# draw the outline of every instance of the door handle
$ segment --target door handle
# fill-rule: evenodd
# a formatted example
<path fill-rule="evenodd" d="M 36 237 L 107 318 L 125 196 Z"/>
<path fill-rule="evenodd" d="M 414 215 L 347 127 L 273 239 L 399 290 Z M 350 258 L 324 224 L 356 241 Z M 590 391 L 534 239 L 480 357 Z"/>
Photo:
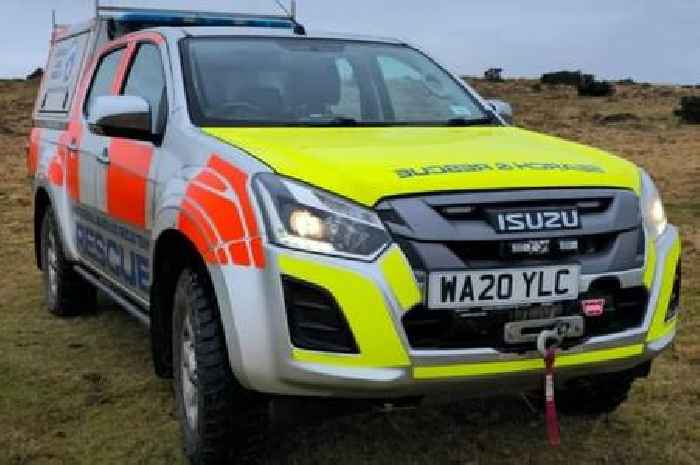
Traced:
<path fill-rule="evenodd" d="M 97 161 L 103 164 L 108 165 L 110 164 L 110 158 L 109 149 L 105 147 L 96 157 Z"/>
<path fill-rule="evenodd" d="M 77 155 L 79 151 L 79 147 L 76 139 L 71 139 L 69 143 L 66 148 L 68 152 L 68 154 L 71 158 L 75 158 Z"/>

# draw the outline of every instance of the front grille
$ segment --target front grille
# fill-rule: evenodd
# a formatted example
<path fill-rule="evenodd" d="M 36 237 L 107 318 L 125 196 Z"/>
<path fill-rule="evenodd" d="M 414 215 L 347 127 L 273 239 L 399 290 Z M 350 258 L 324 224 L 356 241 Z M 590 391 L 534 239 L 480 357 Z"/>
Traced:
<path fill-rule="evenodd" d="M 638 198 L 634 192 L 614 189 L 550 189 L 544 190 L 492 191 L 432 195 L 391 199 L 381 202 L 376 209 L 393 237 L 403 250 L 414 268 L 425 272 L 460 269 L 486 269 L 519 266 L 579 262 L 583 274 L 596 274 L 640 268 L 644 265 L 644 234 Z M 497 213 L 526 209 L 545 211 L 555 207 L 561 209 L 575 209 L 580 219 L 580 228 L 539 231 L 499 232 L 494 222 Z M 549 240 L 550 249 L 544 254 L 512 254 L 513 242 Z M 576 248 L 560 248 L 562 241 L 576 241 Z"/>
<path fill-rule="evenodd" d="M 329 352 L 353 354 L 358 354 L 359 350 L 348 324 L 342 312 L 334 298 L 327 290 L 312 284 L 289 277 L 284 275 L 282 279 L 289 331 L 292 344 L 298 348 Z"/>
<path fill-rule="evenodd" d="M 424 276 L 432 272 L 460 270 L 473 270 L 579 264 L 582 274 L 597 275 L 642 268 L 644 264 L 645 239 L 638 197 L 634 192 L 616 189 L 544 189 L 538 190 L 487 191 L 428 195 L 390 199 L 380 203 L 376 209 L 383 221 L 417 273 Z M 403 317 L 403 325 L 411 347 L 418 349 L 461 349 L 490 347 L 507 351 L 531 350 L 531 346 L 506 346 L 504 339 L 504 325 L 512 321 L 582 315 L 581 301 L 570 301 L 548 306 L 538 305 L 515 308 L 474 309 L 470 311 L 431 310 L 419 305 Z M 618 280 L 599 279 L 581 299 L 606 298 L 607 305 L 602 317 L 586 319 L 585 338 L 615 333 L 642 325 L 648 298 L 645 288 L 621 289 Z M 542 231 L 501 232 L 494 222 L 499 213 L 514 211 L 548 211 L 548 209 L 575 209 L 580 219 L 580 228 Z M 516 252 L 515 244 L 546 242 L 547 247 L 536 252 Z M 574 241 L 575 247 L 562 245 Z M 571 345 L 581 341 L 567 341 Z"/>

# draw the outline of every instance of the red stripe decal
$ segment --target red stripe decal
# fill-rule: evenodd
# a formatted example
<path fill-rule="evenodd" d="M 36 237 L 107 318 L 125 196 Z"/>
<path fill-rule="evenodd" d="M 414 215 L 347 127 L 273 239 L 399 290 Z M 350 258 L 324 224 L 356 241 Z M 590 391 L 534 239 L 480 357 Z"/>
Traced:
<path fill-rule="evenodd" d="M 63 158 L 59 152 L 54 155 L 49 163 L 48 170 L 48 174 L 47 172 L 49 182 L 55 186 L 62 187 L 64 184 L 64 165 Z"/>
<path fill-rule="evenodd" d="M 237 242 L 229 245 L 229 251 L 232 257 L 235 264 L 242 266 L 250 266 L 251 263 L 247 244 L 244 242 Z"/>
<path fill-rule="evenodd" d="M 27 171 L 28 175 L 33 177 L 36 173 L 38 164 L 38 160 L 40 151 L 40 143 L 42 131 L 38 128 L 34 128 L 31 130 L 29 144 L 27 150 L 27 158 L 26 162 L 27 166 Z"/>
<path fill-rule="evenodd" d="M 183 213 L 186 212 L 185 206 L 190 202 L 197 205 L 205 212 L 207 217 L 191 213 L 188 220 L 204 225 L 199 228 L 207 230 L 212 228 L 218 235 L 217 247 L 226 244 L 227 249 L 219 249 L 213 255 L 208 244 L 199 237 L 192 236 L 191 238 L 201 253 L 217 260 L 219 264 L 226 264 L 226 250 L 230 255 L 234 264 L 241 266 L 250 266 L 254 263 L 257 268 L 264 268 L 265 262 L 264 253 L 255 216 L 247 187 L 248 175 L 215 154 L 209 160 L 207 165 L 188 185 L 185 195 L 187 201 L 183 202 Z M 191 225 L 187 225 L 182 214 L 178 223 L 178 228 L 187 234 L 193 233 Z M 234 194 L 238 201 L 238 205 L 229 197 Z M 233 192 L 227 190 L 227 183 L 233 188 Z M 197 236 L 203 236 L 200 231 Z M 188 228 L 187 232 L 182 228 Z"/>
<path fill-rule="evenodd" d="M 76 201 L 80 200 L 79 165 L 79 152 L 68 150 L 69 145 L 74 146 L 79 148 L 81 144 L 82 134 L 82 128 L 79 119 L 73 119 L 69 124 L 68 130 L 61 135 L 59 139 L 59 148 L 63 153 L 63 157 L 66 164 L 66 185 L 68 194 L 70 198 Z"/>
<path fill-rule="evenodd" d="M 225 255 L 223 261 L 219 260 L 210 248 L 200 228 L 192 220 L 190 216 L 193 209 L 184 204 L 178 218 L 178 229 L 189 238 L 207 263 L 219 263 L 224 265 L 226 264 Z"/>
<path fill-rule="evenodd" d="M 256 218 L 248 192 L 248 175 L 244 172 L 221 158 L 216 154 L 211 157 L 209 162 L 209 166 L 221 173 L 230 183 L 233 187 L 238 198 L 242 211 L 248 232 L 248 238 L 257 238 L 259 235 L 259 230 Z M 260 240 L 251 244 L 255 266 L 261 269 L 265 267 L 265 261 Z"/>
<path fill-rule="evenodd" d="M 146 225 L 146 215 L 145 208 L 148 177 L 153 155 L 153 149 L 152 145 L 123 139 L 115 138 L 111 141 L 109 150 L 110 158 L 110 163 L 107 174 L 107 212 L 110 216 L 144 229 Z"/>
<path fill-rule="evenodd" d="M 265 261 L 264 250 L 262 245 L 262 241 L 260 238 L 256 238 L 251 241 L 250 245 L 253 255 L 253 257 L 256 267 L 262 269 L 265 267 Z"/>

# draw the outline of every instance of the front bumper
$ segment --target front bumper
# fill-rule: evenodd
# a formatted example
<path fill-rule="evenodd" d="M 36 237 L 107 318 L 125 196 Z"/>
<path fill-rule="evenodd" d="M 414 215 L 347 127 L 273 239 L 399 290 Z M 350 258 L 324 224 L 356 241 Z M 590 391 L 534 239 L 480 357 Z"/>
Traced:
<path fill-rule="evenodd" d="M 421 301 L 422 297 L 410 266 L 398 247 L 391 247 L 376 263 L 364 263 L 291 251 L 268 245 L 266 251 L 268 267 L 255 273 L 233 267 L 211 270 L 222 313 L 232 367 L 242 384 L 251 389 L 272 394 L 361 398 L 393 398 L 445 392 L 475 394 L 525 390 L 540 384 L 544 366 L 541 357 L 534 351 L 522 354 L 506 353 L 490 348 L 459 350 L 417 350 L 410 347 L 400 319 L 405 312 Z M 557 359 L 558 379 L 563 382 L 573 377 L 632 368 L 654 358 L 671 344 L 675 336 L 676 318 L 665 321 L 680 255 L 680 242 L 677 229 L 670 225 L 665 233 L 647 247 L 645 266 L 640 269 L 600 275 L 582 275 L 581 286 L 582 292 L 597 278 L 603 276 L 617 277 L 622 287 L 647 286 L 649 299 L 644 320 L 641 326 L 617 333 L 588 339 L 583 343 L 562 352 Z M 305 350 L 293 347 L 290 339 L 281 280 L 282 275 L 313 283 L 328 290 L 336 299 L 356 339 L 361 353 L 352 355 Z"/>

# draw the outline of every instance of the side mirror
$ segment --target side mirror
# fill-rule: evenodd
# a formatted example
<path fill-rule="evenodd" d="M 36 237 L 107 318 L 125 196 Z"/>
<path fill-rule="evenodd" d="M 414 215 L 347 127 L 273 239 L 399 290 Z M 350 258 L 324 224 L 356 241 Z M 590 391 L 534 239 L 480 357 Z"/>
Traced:
<path fill-rule="evenodd" d="M 153 141 L 156 137 L 153 133 L 152 120 L 152 111 L 148 102 L 140 96 L 101 96 L 96 98 L 89 110 L 88 123 L 90 130 L 94 133 L 110 137 L 120 137 L 141 140 Z"/>
<path fill-rule="evenodd" d="M 509 124 L 513 124 L 513 110 L 510 104 L 504 101 L 496 99 L 488 99 L 487 102 L 497 114 L 501 117 Z"/>

